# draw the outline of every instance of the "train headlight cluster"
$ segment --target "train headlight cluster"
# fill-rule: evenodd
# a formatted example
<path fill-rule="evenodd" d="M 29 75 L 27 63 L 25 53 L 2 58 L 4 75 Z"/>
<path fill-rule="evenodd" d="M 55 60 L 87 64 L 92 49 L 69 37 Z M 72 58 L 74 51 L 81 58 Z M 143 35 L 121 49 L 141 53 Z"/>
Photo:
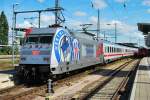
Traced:
<path fill-rule="evenodd" d="M 21 57 L 21 61 L 25 61 L 27 59 L 25 57 Z"/>
<path fill-rule="evenodd" d="M 50 58 L 48 57 L 44 57 L 43 60 L 47 62 L 51 61 L 50 60 Z"/>

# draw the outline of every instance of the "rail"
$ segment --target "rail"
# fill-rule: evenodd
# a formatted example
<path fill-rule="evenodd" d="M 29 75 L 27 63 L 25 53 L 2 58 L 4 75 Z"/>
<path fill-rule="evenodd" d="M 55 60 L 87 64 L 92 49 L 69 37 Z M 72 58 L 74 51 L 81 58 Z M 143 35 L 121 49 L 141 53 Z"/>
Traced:
<path fill-rule="evenodd" d="M 12 87 L 10 90 L 9 89 L 7 90 L 8 89 L 1 91 L 0 90 L 0 100 L 10 100 L 14 99 L 27 98 L 29 99 L 27 95 L 32 95 L 33 97 L 33 94 L 38 94 L 43 95 L 41 96 L 45 96 L 46 91 L 47 89 L 47 85 L 42 85 L 38 87 L 34 87 L 26 91 L 21 92 L 16 94 L 14 93 L 7 96 L 8 95 L 1 96 L 4 92 L 5 93 L 9 94 L 9 90 L 10 91 L 13 91 L 13 89 L 15 93 L 16 89 Z M 90 69 L 89 73 L 85 72 L 84 74 L 83 72 L 78 74 L 72 75 L 73 76 L 66 77 L 62 79 L 57 80 L 53 83 L 55 84 L 54 88 L 58 88 L 62 86 L 62 84 L 67 84 L 67 81 L 69 85 L 69 82 L 73 80 L 74 79 L 75 80 L 79 79 L 79 77 L 85 76 L 85 74 L 90 74 L 94 72 L 96 70 L 92 70 L 92 72 Z M 119 71 L 119 68 L 116 68 L 116 71 L 118 69 Z M 41 93 L 41 91 L 42 91 L 43 91 L 42 94 L 39 93 Z M 99 70 L 98 68 L 96 71 Z M 22 87 L 21 87 L 19 88 L 24 88 Z"/>
<path fill-rule="evenodd" d="M 99 90 L 112 80 L 114 76 L 124 68 L 130 63 L 134 61 L 135 60 L 132 60 L 128 62 L 115 69 L 115 71 L 113 70 L 107 74 L 111 77 L 104 77 L 99 81 L 94 82 L 83 89 L 77 94 L 79 95 L 74 95 L 72 98 L 72 100 L 85 100 L 89 98 L 94 92 L 96 92 L 97 89 L 99 89 Z M 128 79 L 127 77 L 122 84 L 121 86 L 120 84 L 120 87 L 125 84 L 125 83 Z M 118 91 L 120 90 L 119 88 L 117 92 L 116 90 L 116 95 L 115 93 L 114 98 L 117 97 Z M 93 88 L 91 88 L 92 85 Z"/>

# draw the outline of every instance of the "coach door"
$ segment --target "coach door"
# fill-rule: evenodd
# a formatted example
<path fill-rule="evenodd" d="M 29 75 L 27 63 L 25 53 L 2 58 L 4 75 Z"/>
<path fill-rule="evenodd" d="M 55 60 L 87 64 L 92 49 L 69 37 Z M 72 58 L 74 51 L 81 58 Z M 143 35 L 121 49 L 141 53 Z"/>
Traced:
<path fill-rule="evenodd" d="M 103 49 L 103 42 L 104 41 L 100 40 L 97 47 L 96 53 L 96 57 L 97 61 L 99 61 L 103 63 L 104 57 L 103 52 L 104 54 Z"/>

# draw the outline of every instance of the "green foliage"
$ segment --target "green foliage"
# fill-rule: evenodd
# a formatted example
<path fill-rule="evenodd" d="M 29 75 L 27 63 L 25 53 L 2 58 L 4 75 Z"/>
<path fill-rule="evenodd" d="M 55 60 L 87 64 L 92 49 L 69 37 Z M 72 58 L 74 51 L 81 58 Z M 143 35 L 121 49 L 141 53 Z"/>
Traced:
<path fill-rule="evenodd" d="M 7 19 L 4 12 L 2 11 L 0 15 L 0 45 L 7 45 L 8 43 L 8 34 L 9 28 Z M 10 47 L 0 47 L 0 55 L 5 55 L 12 54 L 12 48 Z"/>
<path fill-rule="evenodd" d="M 9 28 L 7 19 L 3 11 L 2 10 L 0 17 L 0 44 L 3 45 L 7 45 L 8 43 L 8 34 Z"/>
<path fill-rule="evenodd" d="M 12 50 L 11 49 L 13 48 L 9 47 L 3 47 L 1 48 L 0 49 L 0 55 L 8 55 L 12 54 Z"/>
<path fill-rule="evenodd" d="M 11 55 L 12 53 L 12 47 L 1 47 L 0 50 L 0 55 Z M 14 47 L 14 52 L 16 55 L 19 54 L 19 50 L 18 47 Z"/>

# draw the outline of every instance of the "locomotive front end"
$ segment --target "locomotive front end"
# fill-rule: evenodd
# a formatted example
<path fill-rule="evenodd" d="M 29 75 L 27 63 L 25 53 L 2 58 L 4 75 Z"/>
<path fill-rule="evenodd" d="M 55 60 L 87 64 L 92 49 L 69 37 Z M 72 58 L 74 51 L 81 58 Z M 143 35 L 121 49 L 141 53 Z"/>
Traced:
<path fill-rule="evenodd" d="M 18 67 L 16 69 L 18 75 L 21 79 L 28 80 L 43 80 L 48 79 L 46 78 L 50 76 L 50 61 L 52 46 L 52 42 L 55 31 L 55 29 L 47 28 L 43 28 L 38 29 L 33 29 L 28 33 L 26 33 L 26 35 L 23 46 L 21 47 L 20 58 L 20 63 Z"/>

